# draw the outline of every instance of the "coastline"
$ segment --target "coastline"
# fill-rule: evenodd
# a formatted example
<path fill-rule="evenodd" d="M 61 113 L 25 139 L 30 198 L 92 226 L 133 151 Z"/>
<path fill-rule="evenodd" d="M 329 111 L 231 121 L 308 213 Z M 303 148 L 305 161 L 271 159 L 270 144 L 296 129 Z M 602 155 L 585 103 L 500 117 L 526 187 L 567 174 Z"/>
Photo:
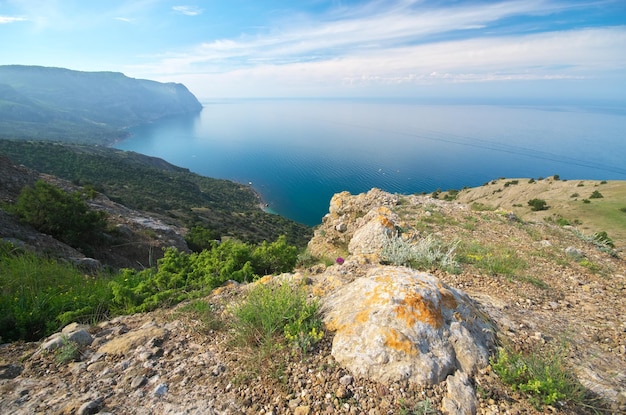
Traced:
<path fill-rule="evenodd" d="M 251 182 L 246 185 L 255 195 L 257 199 L 258 204 L 257 205 L 260 209 L 266 213 L 273 214 L 279 214 L 273 210 L 268 203 L 264 200 L 262 195 L 259 191 L 254 188 Z"/>

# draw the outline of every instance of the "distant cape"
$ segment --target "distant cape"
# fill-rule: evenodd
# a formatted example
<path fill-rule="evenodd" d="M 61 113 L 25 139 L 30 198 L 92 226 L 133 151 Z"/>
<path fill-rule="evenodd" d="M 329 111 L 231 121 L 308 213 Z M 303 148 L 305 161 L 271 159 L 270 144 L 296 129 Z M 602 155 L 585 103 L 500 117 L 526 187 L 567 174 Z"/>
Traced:
<path fill-rule="evenodd" d="M 84 72 L 58 68 L 35 66 L 7 65 L 0 67 L 0 138 L 30 139 L 81 142 L 100 144 L 107 144 L 124 137 L 126 128 L 150 122 L 167 116 L 198 113 L 203 107 L 195 96 L 183 85 L 178 83 L 160 83 L 155 81 L 130 78 L 119 72 Z"/>

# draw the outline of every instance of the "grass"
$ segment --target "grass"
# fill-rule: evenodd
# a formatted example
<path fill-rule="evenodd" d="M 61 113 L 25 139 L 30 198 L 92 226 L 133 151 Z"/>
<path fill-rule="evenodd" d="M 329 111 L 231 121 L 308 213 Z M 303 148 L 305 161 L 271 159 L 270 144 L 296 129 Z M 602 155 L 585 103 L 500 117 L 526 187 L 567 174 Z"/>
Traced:
<path fill-rule="evenodd" d="M 78 358 L 80 354 L 78 345 L 74 342 L 68 340 L 67 335 L 62 337 L 63 342 L 62 346 L 55 350 L 55 360 L 59 365 L 63 365 L 74 361 Z"/>
<path fill-rule="evenodd" d="M 542 181 L 530 184 L 522 181 L 516 186 L 509 186 L 498 201 L 498 205 L 504 209 L 512 209 L 522 220 L 536 221 L 552 214 L 567 218 L 575 218 L 584 225 L 585 232 L 592 233 L 604 230 L 609 230 L 616 246 L 621 248 L 626 247 L 626 207 L 624 203 L 626 199 L 626 181 L 609 181 L 601 185 L 601 193 L 603 197 L 594 199 L 592 203 L 583 203 L 580 198 L 575 199 L 569 196 L 576 192 L 587 198 L 591 195 L 591 191 L 582 192 L 580 182 L 559 180 L 549 183 Z M 494 198 L 484 186 L 463 191 L 459 196 L 459 201 L 471 204 L 472 210 L 490 210 L 488 205 Z M 525 201 L 534 198 L 545 199 L 551 208 L 547 211 L 531 212 Z M 592 186 L 597 185 L 601 182 L 585 181 L 584 186 Z M 523 207 L 514 207 L 514 205 L 524 203 Z"/>
<path fill-rule="evenodd" d="M 303 354 L 311 351 L 314 346 L 323 337 L 322 324 L 318 302 L 308 300 L 306 289 L 285 282 L 281 283 L 258 284 L 252 287 L 246 296 L 244 301 L 235 306 L 232 310 L 236 321 L 234 328 L 236 337 L 241 344 L 268 350 L 279 349 L 286 343 L 293 345 Z"/>
<path fill-rule="evenodd" d="M 57 330 L 72 321 L 85 322 L 93 322 L 105 318 L 108 313 L 106 304 L 110 295 L 108 289 L 109 275 L 86 276 L 73 266 L 50 259 L 40 257 L 28 252 L 23 252 L 9 244 L 1 244 L 0 249 L 0 330 L 4 342 L 18 339 L 37 340 Z"/>
<path fill-rule="evenodd" d="M 196 299 L 180 307 L 177 311 L 177 315 L 184 314 L 189 316 L 190 318 L 201 322 L 202 332 L 208 333 L 225 329 L 226 325 L 225 323 L 216 312 L 214 305 L 203 299 Z"/>
<path fill-rule="evenodd" d="M 460 243 L 458 257 L 460 262 L 474 265 L 477 268 L 491 275 L 500 275 L 508 277 L 518 277 L 520 272 L 529 265 L 521 258 L 517 254 L 514 249 L 495 245 L 481 245 L 476 242 Z"/>
<path fill-rule="evenodd" d="M 578 381 L 566 363 L 567 347 L 564 343 L 548 351 L 533 350 L 526 354 L 515 351 L 510 345 L 505 345 L 499 349 L 497 358 L 491 358 L 491 366 L 505 384 L 509 385 L 513 389 L 521 392 L 526 395 L 532 405 L 539 410 L 545 405 L 555 406 L 568 404 L 576 408 L 598 409 L 597 404 L 591 397 L 589 393 Z"/>

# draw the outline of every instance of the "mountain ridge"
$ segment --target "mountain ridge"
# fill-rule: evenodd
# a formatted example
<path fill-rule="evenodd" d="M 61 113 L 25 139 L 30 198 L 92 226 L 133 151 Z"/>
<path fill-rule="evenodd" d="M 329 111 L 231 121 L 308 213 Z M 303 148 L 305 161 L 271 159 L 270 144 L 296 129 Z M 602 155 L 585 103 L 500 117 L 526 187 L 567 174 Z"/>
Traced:
<path fill-rule="evenodd" d="M 119 72 L 86 72 L 40 66 L 6 65 L 0 67 L 0 128 L 4 138 L 38 139 L 108 144 L 126 136 L 125 128 L 150 122 L 169 116 L 201 112 L 202 106 L 195 96 L 181 83 L 161 83 L 149 80 L 131 78 Z"/>

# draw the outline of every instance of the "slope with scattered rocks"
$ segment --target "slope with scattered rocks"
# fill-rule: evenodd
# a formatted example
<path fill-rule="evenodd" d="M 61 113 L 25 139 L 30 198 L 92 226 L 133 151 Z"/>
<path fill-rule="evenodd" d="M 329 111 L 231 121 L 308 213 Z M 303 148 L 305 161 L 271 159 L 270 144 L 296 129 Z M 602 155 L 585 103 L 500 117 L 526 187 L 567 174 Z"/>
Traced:
<path fill-rule="evenodd" d="M 308 246 L 313 254 L 333 259 L 334 265 L 316 264 L 289 274 L 262 279 L 300 281 L 322 302 L 326 320 L 326 335 L 313 351 L 304 356 L 290 351 L 251 363 L 251 350 L 233 347 L 228 340 L 229 305 L 240 300 L 248 287 L 231 283 L 203 300 L 212 312 L 199 315 L 185 311 L 185 306 L 119 318 L 90 327 L 78 360 L 67 365 L 54 361 L 55 353 L 41 351 L 55 343 L 12 344 L 0 347 L 0 413 L 231 414 L 329 414 L 333 413 L 370 414 L 420 413 L 485 414 L 593 413 L 588 408 L 562 404 L 535 409 L 522 394 L 503 384 L 488 363 L 486 354 L 494 352 L 494 343 L 507 342 L 520 351 L 553 350 L 566 343 L 568 365 L 583 386 L 606 402 L 596 410 L 611 414 L 626 411 L 626 265 L 619 251 L 602 251 L 570 230 L 544 221 L 526 222 L 507 210 L 472 210 L 468 204 L 439 200 L 429 196 L 399 196 L 375 190 L 354 196 L 345 192 L 334 196 L 329 210 Z M 388 265 L 382 252 L 386 238 L 401 238 L 410 245 L 429 237 L 455 248 L 460 267 L 450 271 L 434 266 L 424 272 Z M 86 328 L 70 326 L 64 335 L 68 337 Z"/>

